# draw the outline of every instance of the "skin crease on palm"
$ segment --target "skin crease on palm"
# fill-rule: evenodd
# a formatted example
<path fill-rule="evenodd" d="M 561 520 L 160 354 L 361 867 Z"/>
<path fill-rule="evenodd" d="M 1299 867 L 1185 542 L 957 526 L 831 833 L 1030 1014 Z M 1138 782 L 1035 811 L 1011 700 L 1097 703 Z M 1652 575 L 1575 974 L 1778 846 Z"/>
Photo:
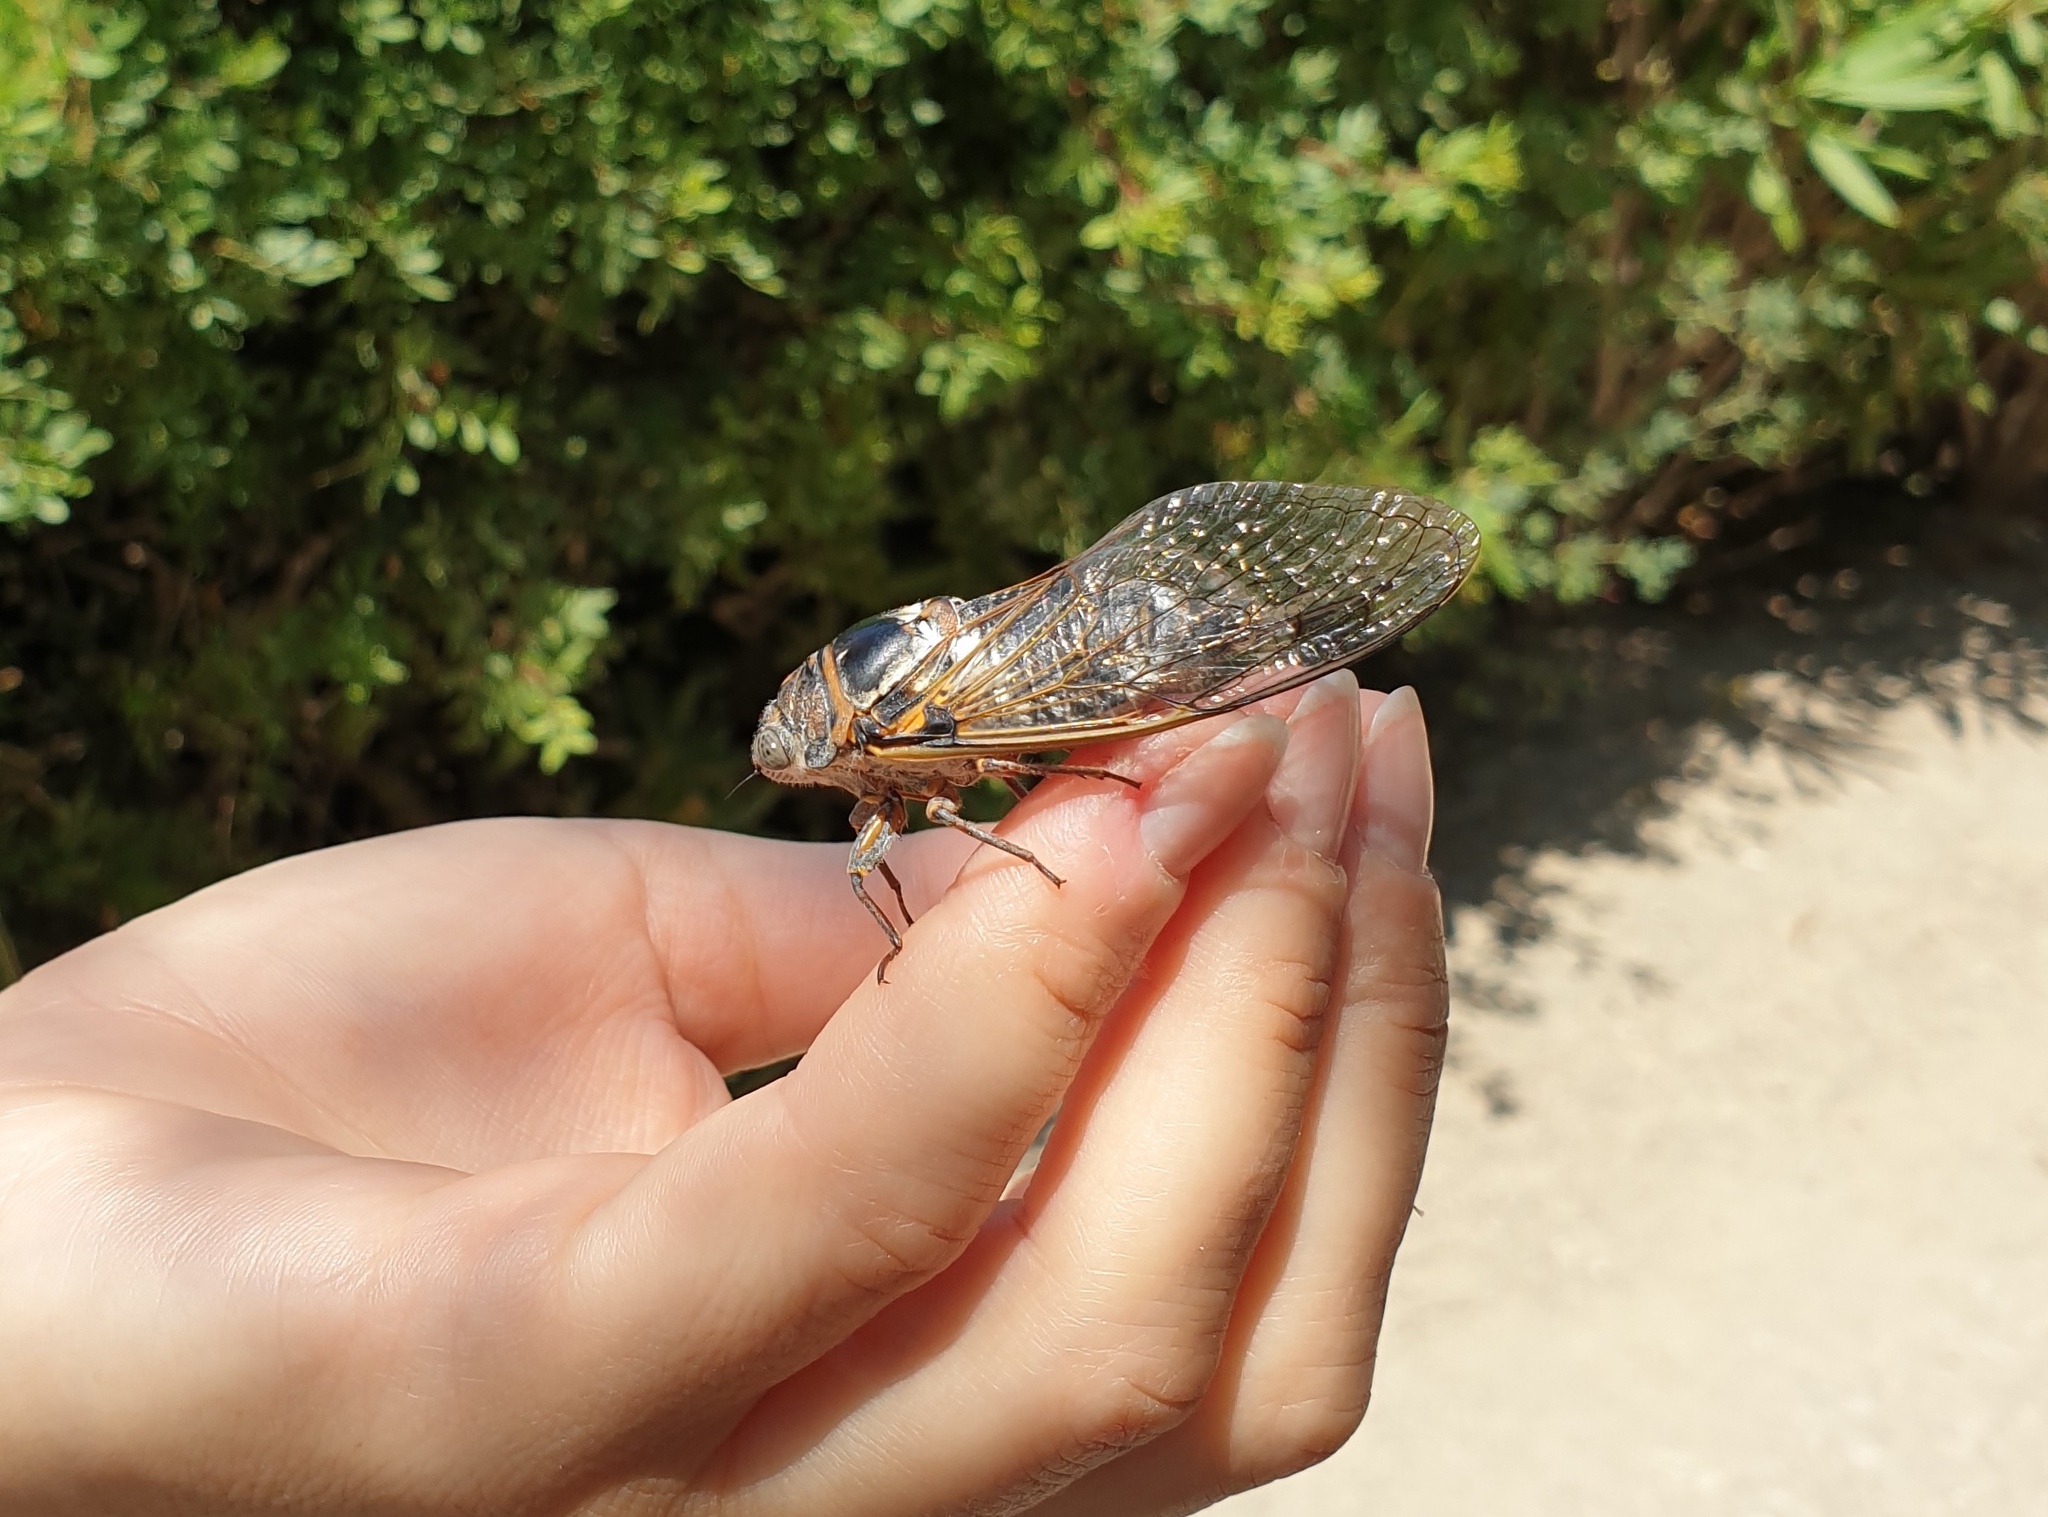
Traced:
<path fill-rule="evenodd" d="M 1107 757 L 1144 786 L 1049 780 L 1003 824 L 1067 882 L 945 832 L 915 834 L 894 855 L 919 919 L 885 986 L 872 981 L 881 941 L 845 887 L 844 851 L 636 823 L 505 820 L 426 829 L 284 861 L 207 890 L 45 965 L 0 998 L 0 1512 L 821 1514 L 1177 1514 L 1310 1463 L 1339 1446 L 1364 1412 L 1385 1288 L 1422 1163 L 1447 1011 L 1437 893 L 1422 865 L 1431 814 L 1426 737 L 1413 693 L 1364 694 L 1342 673 L 1255 709 L 1148 739 Z M 809 1048 L 791 1077 L 729 1102 L 720 1074 Z M 1033 1175 L 1014 1171 L 1053 1111 L 1061 1117 Z"/>

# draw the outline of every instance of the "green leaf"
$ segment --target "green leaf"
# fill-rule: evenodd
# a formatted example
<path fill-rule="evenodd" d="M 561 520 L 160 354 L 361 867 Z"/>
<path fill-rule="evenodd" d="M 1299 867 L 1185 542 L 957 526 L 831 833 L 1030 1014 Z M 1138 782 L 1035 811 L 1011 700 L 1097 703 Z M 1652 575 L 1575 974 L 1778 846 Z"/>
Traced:
<path fill-rule="evenodd" d="M 1861 155 L 1842 138 L 1816 133 L 1807 139 L 1808 154 L 1816 169 L 1842 199 L 1869 219 L 1887 228 L 1899 225 L 1899 206 Z"/>
<path fill-rule="evenodd" d="M 1750 201 L 1768 219 L 1781 246 L 1787 251 L 1796 251 L 1804 243 L 1804 232 L 1793 201 L 1789 183 L 1775 162 L 1767 156 L 1759 156 L 1753 164 L 1747 186 Z"/>
<path fill-rule="evenodd" d="M 1674 579 L 1694 558 L 1694 550 L 1683 538 L 1668 537 L 1656 539 L 1634 539 L 1622 545 L 1615 568 L 1632 582 L 1641 599 L 1653 602 L 1661 600 L 1668 592 Z"/>
<path fill-rule="evenodd" d="M 2048 62 L 2048 36 L 2041 25 L 2026 9 L 2015 6 L 2008 15 L 2008 33 L 2015 55 L 2024 63 L 2037 69 Z"/>
<path fill-rule="evenodd" d="M 515 654 L 494 652 L 483 660 L 481 720 L 486 730 L 506 732 L 537 751 L 539 765 L 546 774 L 558 771 L 569 757 L 594 751 L 596 743 L 591 716 L 572 696 L 609 634 L 607 615 L 618 599 L 612 590 L 556 587 L 550 595 L 548 612 L 520 636 Z"/>
<path fill-rule="evenodd" d="M 1957 72 L 1931 71 L 1882 81 L 1809 81 L 1801 92 L 1811 98 L 1865 110 L 1909 112 L 1968 109 L 1979 102 L 1979 84 Z"/>
<path fill-rule="evenodd" d="M 102 48 L 73 48 L 67 54 L 66 61 L 70 72 L 77 77 L 94 80 L 110 77 L 120 68 L 117 54 Z"/>
<path fill-rule="evenodd" d="M 1946 53 L 1944 39 L 1956 18 L 1956 7 L 1947 0 L 1934 0 L 1907 11 L 1848 40 L 1836 52 L 1807 71 L 1796 87 L 1803 97 L 1868 110 L 1905 111 L 1962 110 L 1978 103 L 1979 84 L 1968 76 L 1969 58 L 1964 52 Z"/>
<path fill-rule="evenodd" d="M 1978 60 L 1978 76 L 1983 88 L 1983 103 L 1986 120 L 1999 136 L 2008 139 L 2031 133 L 2035 130 L 2034 120 L 2027 108 L 2020 83 L 2003 57 L 1994 52 L 1987 52 Z"/>
<path fill-rule="evenodd" d="M 1417 166 L 1435 180 L 1461 183 L 1498 199 L 1520 188 L 1522 177 L 1518 130 L 1513 122 L 1497 115 L 1485 126 L 1466 126 L 1444 135 L 1425 133 L 1417 146 Z"/>
<path fill-rule="evenodd" d="M 1877 169 L 1924 182 L 1931 178 L 1933 170 L 1930 161 L 1919 153 L 1879 142 L 1865 143 L 1859 139 L 1856 144 L 1858 151 Z"/>
<path fill-rule="evenodd" d="M 850 313 L 850 320 L 858 341 L 860 361 L 869 371 L 884 372 L 894 370 L 902 364 L 909 354 L 909 342 L 903 332 L 879 313 L 865 308 Z"/>
<path fill-rule="evenodd" d="M 2024 313 L 2016 303 L 2005 297 L 1998 297 L 1987 303 L 1983 312 L 1983 319 L 1986 325 L 2005 335 L 2016 335 L 2025 323 Z"/>
<path fill-rule="evenodd" d="M 1336 80 L 1342 59 L 1334 50 L 1323 48 L 1307 48 L 1295 53 L 1289 64 L 1289 74 L 1295 86 L 1305 98 L 1319 103 L 1331 100 L 1336 92 Z"/>
<path fill-rule="evenodd" d="M 1996 209 L 1999 220 L 2025 240 L 2037 262 L 2048 263 L 2048 172 L 2036 171 L 2018 176 L 2000 198 Z"/>
<path fill-rule="evenodd" d="M 218 252 L 277 277 L 306 286 L 322 286 L 351 272 L 355 261 L 341 245 L 319 237 L 304 227 L 272 227 L 258 233 L 248 248 L 224 239 L 217 244 Z"/>
<path fill-rule="evenodd" d="M 273 78 L 290 58 L 290 49 L 268 31 L 258 33 L 228 54 L 219 67 L 217 77 L 224 88 L 246 88 Z"/>

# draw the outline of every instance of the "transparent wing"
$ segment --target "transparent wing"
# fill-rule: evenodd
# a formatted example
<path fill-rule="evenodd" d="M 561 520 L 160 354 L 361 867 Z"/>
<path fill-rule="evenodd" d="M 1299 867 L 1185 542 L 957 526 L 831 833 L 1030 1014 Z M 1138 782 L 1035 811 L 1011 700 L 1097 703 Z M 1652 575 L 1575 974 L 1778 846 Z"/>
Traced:
<path fill-rule="evenodd" d="M 1083 553 L 1032 581 L 967 604 L 944 666 L 913 682 L 923 714 L 940 708 L 951 717 L 951 749 L 1045 749 L 1119 737 L 1239 706 L 1361 657 L 1412 629 L 1453 595 L 1475 563 L 1480 534 L 1468 517 L 1440 503 L 1398 491 L 1272 482 L 1218 482 L 1177 491 L 1148 504 Z M 892 746 L 916 744 L 908 732 Z"/>

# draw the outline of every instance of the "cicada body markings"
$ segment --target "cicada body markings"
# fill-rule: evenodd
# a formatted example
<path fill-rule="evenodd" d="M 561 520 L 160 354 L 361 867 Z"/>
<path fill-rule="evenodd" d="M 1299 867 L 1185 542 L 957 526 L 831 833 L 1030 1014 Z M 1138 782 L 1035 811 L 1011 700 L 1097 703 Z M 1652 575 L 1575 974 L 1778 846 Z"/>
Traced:
<path fill-rule="evenodd" d="M 1161 730 L 1246 705 L 1360 658 L 1412 630 L 1457 592 L 1476 562 L 1480 535 L 1471 520 L 1446 505 L 1401 491 L 1272 482 L 1218 482 L 1174 492 L 1145 506 L 1076 557 L 1030 580 L 972 601 L 940 596 L 882 613 L 848 629 L 790 673 L 756 729 L 752 757 L 759 772 L 783 784 L 836 786 L 855 794 L 856 843 L 848 867 L 853 890 L 890 939 L 878 976 L 901 947 L 901 935 L 866 890 L 866 876 L 878 871 L 905 905 L 885 854 L 907 825 L 907 802 L 922 801 L 928 818 L 1016 856 L 1059 881 L 1035 855 L 959 815 L 958 792 L 983 777 L 1001 778 L 1021 794 L 1025 778 L 1061 773 L 1135 783 L 1106 769 L 1033 758 Z"/>

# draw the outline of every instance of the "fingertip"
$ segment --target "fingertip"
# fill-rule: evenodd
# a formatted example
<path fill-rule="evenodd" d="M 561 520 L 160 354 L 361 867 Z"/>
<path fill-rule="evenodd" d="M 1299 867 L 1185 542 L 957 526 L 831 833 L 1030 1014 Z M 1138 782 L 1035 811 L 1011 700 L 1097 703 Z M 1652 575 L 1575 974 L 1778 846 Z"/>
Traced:
<path fill-rule="evenodd" d="M 1363 848 L 1409 871 L 1420 870 L 1426 861 L 1433 822 L 1433 785 L 1425 721 L 1415 689 L 1405 685 L 1385 697 L 1371 715 L 1365 742 L 1364 773 Z"/>
<path fill-rule="evenodd" d="M 1253 799 L 1263 792 L 1280 764 L 1289 742 L 1289 724 L 1268 714 L 1246 715 L 1200 745 L 1145 790 L 1140 799 L 1139 836 L 1149 855 L 1170 878 L 1183 879 L 1237 825 Z"/>
<path fill-rule="evenodd" d="M 1387 694 L 1374 713 L 1366 735 L 1368 746 L 1385 730 L 1389 729 L 1397 722 L 1410 717 L 1420 720 L 1421 710 L 1418 697 L 1412 686 L 1402 686 Z"/>
<path fill-rule="evenodd" d="M 1339 671 L 1310 684 L 1289 716 L 1290 744 L 1268 789 L 1268 807 L 1276 823 L 1296 842 L 1325 858 L 1336 858 L 1353 805 L 1361 745 L 1357 683 L 1349 671 Z"/>

